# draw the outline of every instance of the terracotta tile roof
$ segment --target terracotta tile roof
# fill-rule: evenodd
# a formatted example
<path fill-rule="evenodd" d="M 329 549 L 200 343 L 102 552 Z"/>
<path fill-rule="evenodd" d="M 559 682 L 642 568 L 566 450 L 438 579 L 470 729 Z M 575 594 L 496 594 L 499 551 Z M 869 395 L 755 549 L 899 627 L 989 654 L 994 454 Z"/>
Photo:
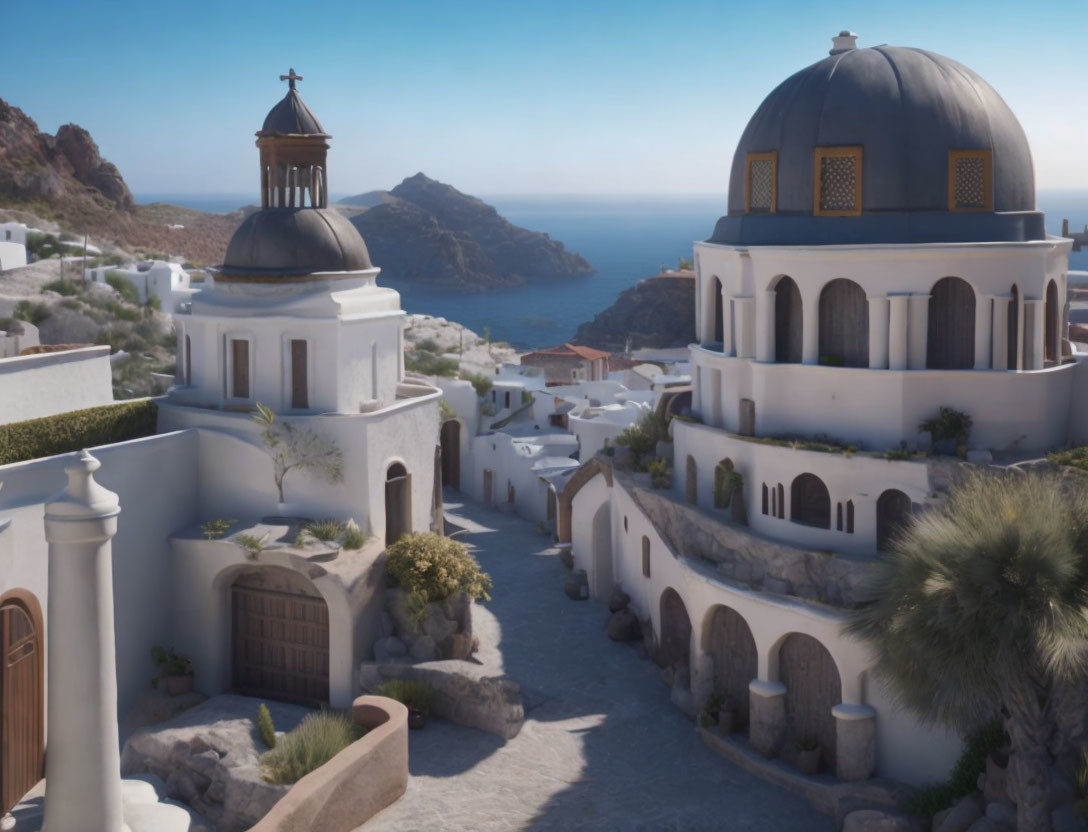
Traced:
<path fill-rule="evenodd" d="M 608 358 L 610 353 L 585 346 L 575 345 L 568 342 L 555 347 L 534 351 L 526 355 L 544 355 L 564 357 L 576 356 L 588 360 L 592 360 L 604 358 Z"/>

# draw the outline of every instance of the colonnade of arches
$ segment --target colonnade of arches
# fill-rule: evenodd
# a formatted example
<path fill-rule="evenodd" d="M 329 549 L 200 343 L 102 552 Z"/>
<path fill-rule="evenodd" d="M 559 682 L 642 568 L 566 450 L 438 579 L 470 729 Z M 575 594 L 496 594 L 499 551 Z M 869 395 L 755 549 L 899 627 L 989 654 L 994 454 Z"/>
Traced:
<path fill-rule="evenodd" d="M 925 369 L 976 369 L 976 345 L 977 295 L 970 283 L 960 277 L 947 276 L 935 281 L 928 294 L 925 353 Z M 815 360 L 821 364 L 850 367 L 870 367 L 870 304 L 863 287 L 848 278 L 834 278 L 820 290 L 816 319 L 818 351 Z M 769 285 L 773 298 L 773 360 L 777 363 L 801 363 L 805 361 L 804 302 L 797 282 L 790 275 L 779 275 Z M 1031 322 L 1024 319 L 1024 298 L 1018 285 L 1012 285 L 1007 296 L 1008 308 L 1005 338 L 1005 361 L 991 364 L 996 368 L 1031 369 Z M 1062 355 L 1062 334 L 1066 313 L 1055 279 L 1047 282 L 1043 300 L 1042 347 L 1044 366 L 1060 362 Z M 732 311 L 724 308 L 722 281 L 714 275 L 709 282 L 713 306 L 710 337 L 705 338 L 730 353 L 730 345 L 725 343 L 735 330 Z"/>

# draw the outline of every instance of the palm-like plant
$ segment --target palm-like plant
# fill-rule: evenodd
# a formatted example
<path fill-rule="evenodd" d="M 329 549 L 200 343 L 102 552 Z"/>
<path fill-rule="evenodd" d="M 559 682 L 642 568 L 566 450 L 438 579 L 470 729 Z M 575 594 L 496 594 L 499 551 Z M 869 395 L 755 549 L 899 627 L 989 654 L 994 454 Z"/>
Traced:
<path fill-rule="evenodd" d="M 1053 474 L 990 474 L 974 471 L 953 488 L 945 506 L 916 518 L 899 536 L 876 583 L 874 601 L 856 613 L 847 629 L 869 643 L 876 653 L 876 672 L 886 678 L 899 702 L 928 721 L 967 731 L 1000 714 L 1011 742 L 1009 785 L 1018 807 L 1018 830 L 1049 830 L 1050 766 L 1061 743 L 1055 716 L 1065 692 L 1083 686 L 1088 655 L 1088 496 L 1079 483 Z"/>

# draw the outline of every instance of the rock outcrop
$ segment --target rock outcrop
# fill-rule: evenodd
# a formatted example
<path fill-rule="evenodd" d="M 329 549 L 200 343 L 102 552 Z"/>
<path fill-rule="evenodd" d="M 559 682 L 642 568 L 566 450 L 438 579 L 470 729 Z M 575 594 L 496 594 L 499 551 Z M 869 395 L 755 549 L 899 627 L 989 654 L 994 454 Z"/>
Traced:
<path fill-rule="evenodd" d="M 580 325 L 571 343 L 589 346 L 613 352 L 621 352 L 642 347 L 660 348 L 685 347 L 695 340 L 695 281 L 693 277 L 660 277 L 643 280 L 622 292 L 611 306 L 596 315 L 593 320 Z"/>
<path fill-rule="evenodd" d="M 477 291 L 522 284 L 529 279 L 592 273 L 593 267 L 580 256 L 565 249 L 562 243 L 545 234 L 514 226 L 488 204 L 418 172 L 388 192 L 371 192 L 341 201 L 348 205 L 362 205 L 368 209 L 350 219 L 365 239 L 373 262 L 382 267 L 384 277 Z"/>

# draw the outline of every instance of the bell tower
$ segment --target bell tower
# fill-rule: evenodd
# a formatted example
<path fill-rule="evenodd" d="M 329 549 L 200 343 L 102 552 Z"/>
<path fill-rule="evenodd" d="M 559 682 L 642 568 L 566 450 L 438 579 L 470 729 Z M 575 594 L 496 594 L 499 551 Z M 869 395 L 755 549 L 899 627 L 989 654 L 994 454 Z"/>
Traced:
<path fill-rule="evenodd" d="M 325 133 L 317 119 L 302 100 L 296 88 L 296 82 L 304 79 L 291 68 L 288 75 L 281 75 L 280 80 L 289 82 L 289 92 L 269 113 L 257 135 L 257 146 L 260 152 L 262 208 L 326 208 L 328 203 L 326 159 L 330 135 Z"/>

